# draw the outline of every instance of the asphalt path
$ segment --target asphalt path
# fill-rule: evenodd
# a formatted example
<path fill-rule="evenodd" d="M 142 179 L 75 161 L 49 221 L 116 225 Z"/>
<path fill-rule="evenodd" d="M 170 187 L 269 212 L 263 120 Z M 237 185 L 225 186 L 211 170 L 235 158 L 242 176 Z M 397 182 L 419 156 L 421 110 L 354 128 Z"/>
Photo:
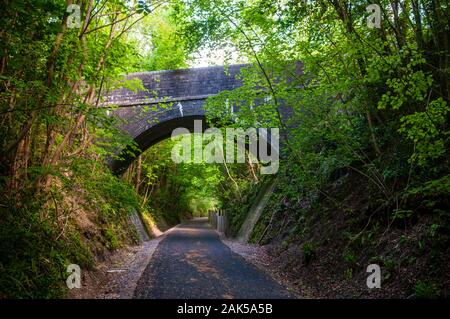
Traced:
<path fill-rule="evenodd" d="M 209 225 L 205 219 L 196 219 L 178 226 L 165 236 L 156 249 L 151 260 L 139 280 L 134 293 L 134 298 L 145 299 L 243 299 L 270 299 L 291 298 L 290 294 L 280 285 L 263 272 L 232 251 L 220 239 L 218 235 Z"/>

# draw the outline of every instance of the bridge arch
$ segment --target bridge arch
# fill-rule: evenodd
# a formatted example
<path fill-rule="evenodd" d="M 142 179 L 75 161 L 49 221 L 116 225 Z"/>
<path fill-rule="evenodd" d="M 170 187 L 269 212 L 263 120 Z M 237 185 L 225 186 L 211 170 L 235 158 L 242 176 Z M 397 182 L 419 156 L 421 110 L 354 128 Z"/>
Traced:
<path fill-rule="evenodd" d="M 249 65 L 243 64 L 226 66 L 221 66 L 176 70 L 133 73 L 126 76 L 127 80 L 140 79 L 145 89 L 137 92 L 125 88 L 112 91 L 105 95 L 104 106 L 113 105 L 117 106 L 112 115 L 118 117 L 123 120 L 120 129 L 126 132 L 136 143 L 142 152 L 158 142 L 170 137 L 175 128 L 184 127 L 193 133 L 195 120 L 202 120 L 202 129 L 204 130 L 208 128 L 205 118 L 205 111 L 204 106 L 207 98 L 215 95 L 224 90 L 232 90 L 239 87 L 243 84 L 237 77 L 241 69 Z M 118 174 L 124 171 L 135 158 L 125 148 L 120 155 L 121 159 L 111 160 L 110 166 L 114 173 Z"/>
<path fill-rule="evenodd" d="M 113 105 L 117 107 L 112 113 L 124 121 L 119 127 L 135 141 L 141 153 L 153 145 L 171 136 L 174 129 L 183 127 L 193 133 L 195 120 L 202 120 L 202 131 L 206 130 L 208 126 L 206 122 L 204 106 L 208 97 L 214 96 L 225 90 L 232 90 L 242 86 L 242 82 L 238 76 L 243 68 L 250 67 L 249 63 L 225 66 L 216 66 L 176 70 L 170 70 L 134 73 L 125 76 L 126 80 L 139 79 L 142 83 L 144 90 L 135 91 L 125 88 L 114 90 L 105 95 L 104 106 Z M 139 154 L 126 148 L 120 154 L 120 159 L 111 160 L 109 164 L 114 173 L 119 174 L 123 172 Z M 281 101 L 278 108 L 280 118 L 283 126 L 291 116 L 292 110 Z M 270 152 L 274 150 L 271 140 L 271 132 L 262 130 L 263 135 L 258 134 L 258 138 L 262 136 Z M 302 64 L 297 61 L 291 65 L 292 70 L 286 73 L 295 76 L 302 75 Z M 236 111 L 234 106 L 230 104 L 230 111 Z M 275 149 L 278 154 L 279 149 L 277 141 Z M 299 89 L 300 87 L 294 85 L 291 89 Z M 259 151 L 259 142 L 257 156 L 261 155 Z M 282 132 L 285 136 L 288 132 Z"/>

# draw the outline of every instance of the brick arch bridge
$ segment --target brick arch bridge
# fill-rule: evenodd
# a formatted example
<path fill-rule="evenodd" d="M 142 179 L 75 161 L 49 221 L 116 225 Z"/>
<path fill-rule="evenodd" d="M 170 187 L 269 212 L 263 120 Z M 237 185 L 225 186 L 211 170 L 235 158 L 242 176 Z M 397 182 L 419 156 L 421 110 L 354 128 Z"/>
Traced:
<path fill-rule="evenodd" d="M 194 128 L 194 120 L 203 120 L 202 130 L 207 128 L 204 105 L 208 97 L 213 96 L 224 90 L 232 90 L 241 86 L 241 82 L 237 77 L 241 69 L 247 66 L 247 64 L 229 65 L 226 69 L 222 66 L 217 66 L 176 70 L 145 72 L 128 74 L 125 79 L 139 78 L 147 91 L 134 92 L 124 88 L 112 91 L 105 96 L 104 106 L 113 105 L 119 107 L 112 111 L 114 115 L 124 120 L 120 128 L 132 137 L 142 152 L 158 142 L 170 137 L 174 129 L 180 127 L 186 128 L 192 132 Z M 114 173 L 122 173 L 135 158 L 123 151 L 121 160 L 111 160 L 110 166 Z"/>

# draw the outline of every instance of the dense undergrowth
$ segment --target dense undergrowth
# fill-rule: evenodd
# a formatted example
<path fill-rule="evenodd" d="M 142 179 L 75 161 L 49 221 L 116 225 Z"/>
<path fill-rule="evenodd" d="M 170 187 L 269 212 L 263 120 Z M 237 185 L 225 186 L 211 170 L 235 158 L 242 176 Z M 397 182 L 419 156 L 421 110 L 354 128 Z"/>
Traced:
<path fill-rule="evenodd" d="M 129 214 L 141 206 L 138 197 L 132 187 L 110 173 L 108 168 L 90 160 L 77 161 L 72 167 L 71 175 L 61 176 L 47 192 L 37 193 L 35 188 L 22 189 L 19 196 L 2 194 L 1 203 L 2 220 L 0 228 L 1 274 L 0 278 L 1 296 L 12 298 L 48 298 L 62 296 L 66 290 L 65 281 L 69 274 L 66 270 L 69 264 L 78 264 L 83 271 L 91 269 L 96 261 L 102 260 L 109 252 L 126 244 L 136 242 L 138 238 L 136 231 L 128 220 Z M 22 199 L 17 202 L 18 196 Z"/>

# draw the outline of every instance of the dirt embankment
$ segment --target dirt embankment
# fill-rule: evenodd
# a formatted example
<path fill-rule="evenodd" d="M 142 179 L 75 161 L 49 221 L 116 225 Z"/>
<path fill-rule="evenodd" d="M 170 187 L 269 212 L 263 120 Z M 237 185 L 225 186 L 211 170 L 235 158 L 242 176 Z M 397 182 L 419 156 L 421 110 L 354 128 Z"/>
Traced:
<path fill-rule="evenodd" d="M 133 235 L 137 236 L 121 243 L 120 248 L 112 249 L 103 243 L 97 216 L 94 212 L 85 210 L 77 216 L 75 221 L 84 241 L 90 244 L 94 258 L 94 265 L 92 270 L 81 269 L 81 288 L 74 288 L 68 291 L 66 298 L 73 299 L 103 299 L 130 298 L 132 297 L 138 280 L 148 264 L 156 248 L 166 233 L 171 231 L 165 223 L 161 222 L 157 225 L 152 216 L 146 215 L 140 216 L 136 213 L 125 222 L 130 229 L 136 228 L 137 232 L 129 231 L 129 237 Z M 141 233 L 145 232 L 148 236 Z"/>
<path fill-rule="evenodd" d="M 136 285 L 143 272 L 150 261 L 155 250 L 163 236 L 144 242 L 138 245 L 130 246 L 118 249 L 108 255 L 103 262 L 99 262 L 95 265 L 93 270 L 87 271 L 82 270 L 81 289 L 74 288 L 68 292 L 66 297 L 70 299 L 127 299 L 132 298 Z"/>
<path fill-rule="evenodd" d="M 282 274 L 296 290 L 310 297 L 325 298 L 421 298 L 448 297 L 450 292 L 450 238 L 441 209 L 429 210 L 422 207 L 423 200 L 409 204 L 411 209 L 404 212 L 410 214 L 405 218 L 394 218 L 393 208 L 385 206 L 376 198 L 371 198 L 370 194 L 374 193 L 365 179 L 355 174 L 345 174 L 339 178 L 326 190 L 329 197 L 322 196 L 313 203 L 300 198 L 297 202 L 285 202 L 279 210 L 267 211 L 274 207 L 269 205 L 252 236 L 254 241 L 264 243 L 264 252 L 270 260 L 270 268 Z M 366 268 L 371 264 L 378 264 L 381 269 L 381 288 L 368 289 L 367 284 L 368 273 Z M 261 239 L 261 232 L 267 228 L 266 236 Z"/>

